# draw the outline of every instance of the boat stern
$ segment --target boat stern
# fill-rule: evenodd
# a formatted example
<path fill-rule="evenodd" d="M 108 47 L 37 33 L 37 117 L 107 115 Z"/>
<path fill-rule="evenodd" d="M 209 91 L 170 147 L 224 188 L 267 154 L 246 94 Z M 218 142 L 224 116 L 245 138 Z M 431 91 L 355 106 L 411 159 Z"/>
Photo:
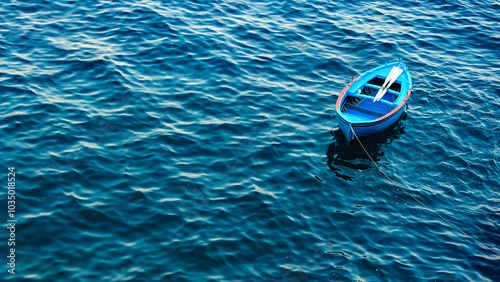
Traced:
<path fill-rule="evenodd" d="M 347 121 L 348 120 L 343 119 L 339 113 L 337 113 L 337 118 L 339 127 L 346 137 L 348 142 L 350 142 L 355 139 L 355 137 L 351 129 L 352 124 Z"/>

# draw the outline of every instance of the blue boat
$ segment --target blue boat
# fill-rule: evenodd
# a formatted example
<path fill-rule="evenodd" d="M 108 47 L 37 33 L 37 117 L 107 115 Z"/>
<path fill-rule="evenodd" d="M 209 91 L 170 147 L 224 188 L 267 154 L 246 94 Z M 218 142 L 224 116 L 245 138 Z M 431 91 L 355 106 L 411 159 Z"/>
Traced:
<path fill-rule="evenodd" d="M 378 133 L 387 129 L 392 125 L 396 123 L 406 110 L 412 87 L 412 81 L 408 67 L 401 60 L 383 65 L 370 70 L 357 77 L 343 89 L 336 102 L 336 109 L 339 126 L 349 142 L 355 139 L 353 132 L 359 137 L 369 136 Z"/>

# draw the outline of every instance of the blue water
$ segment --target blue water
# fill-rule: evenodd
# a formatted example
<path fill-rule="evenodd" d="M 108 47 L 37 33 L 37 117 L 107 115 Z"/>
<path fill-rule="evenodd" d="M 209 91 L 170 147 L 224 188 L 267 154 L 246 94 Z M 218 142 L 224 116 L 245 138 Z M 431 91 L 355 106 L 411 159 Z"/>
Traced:
<path fill-rule="evenodd" d="M 0 3 L 0 104 L 1 158 L 0 222 L 7 227 L 7 167 L 16 167 L 16 275 L 7 273 L 9 229 L 0 230 L 1 280 L 84 281 L 500 281 L 500 141 L 500 24 L 500 2 L 461 0 L 439 1 L 361 1 L 342 3 L 312 0 L 238 1 L 5 1 Z M 356 142 L 348 144 L 339 130 L 334 109 L 337 96 L 350 80 L 369 69 L 402 57 L 411 70 L 414 86 L 407 115 L 388 131 L 362 141 L 376 163 L 398 186 L 385 179 Z M 443 215 L 453 226 L 436 215 Z"/>

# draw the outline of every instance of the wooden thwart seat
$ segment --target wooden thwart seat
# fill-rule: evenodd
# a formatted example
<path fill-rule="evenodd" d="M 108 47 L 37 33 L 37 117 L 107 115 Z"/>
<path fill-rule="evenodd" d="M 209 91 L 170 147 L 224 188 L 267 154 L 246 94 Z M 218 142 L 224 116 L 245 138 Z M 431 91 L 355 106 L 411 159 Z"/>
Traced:
<path fill-rule="evenodd" d="M 378 85 L 376 85 L 367 83 L 366 82 L 365 87 L 374 88 L 372 89 L 377 89 L 377 90 L 382 88 L 382 86 Z M 400 93 L 391 89 L 389 89 L 386 91 L 393 95 L 398 96 L 400 95 Z"/>
<path fill-rule="evenodd" d="M 356 93 L 351 93 L 350 96 L 355 97 L 361 98 L 364 99 L 371 99 L 369 100 L 373 101 L 375 97 L 362 94 Z M 380 100 L 379 102 L 383 103 L 390 106 L 392 108 L 394 105 L 394 103 L 384 100 Z"/>
<path fill-rule="evenodd" d="M 380 112 L 372 110 L 371 110 L 358 106 L 352 104 L 346 103 L 345 105 L 346 109 L 350 109 L 363 113 L 373 116 L 377 117 L 381 117 L 387 114 L 385 113 Z"/>

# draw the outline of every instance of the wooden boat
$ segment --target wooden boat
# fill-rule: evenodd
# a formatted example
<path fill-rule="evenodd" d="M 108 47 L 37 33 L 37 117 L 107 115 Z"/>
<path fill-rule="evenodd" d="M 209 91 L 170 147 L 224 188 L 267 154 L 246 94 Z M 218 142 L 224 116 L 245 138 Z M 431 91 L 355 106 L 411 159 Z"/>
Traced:
<path fill-rule="evenodd" d="M 399 61 L 383 65 L 370 70 L 355 79 L 345 87 L 339 96 L 336 103 L 336 109 L 339 126 L 349 142 L 355 139 L 353 132 L 359 137 L 369 136 L 385 130 L 398 121 L 406 110 L 412 87 L 412 81 L 408 67 L 400 59 Z"/>

